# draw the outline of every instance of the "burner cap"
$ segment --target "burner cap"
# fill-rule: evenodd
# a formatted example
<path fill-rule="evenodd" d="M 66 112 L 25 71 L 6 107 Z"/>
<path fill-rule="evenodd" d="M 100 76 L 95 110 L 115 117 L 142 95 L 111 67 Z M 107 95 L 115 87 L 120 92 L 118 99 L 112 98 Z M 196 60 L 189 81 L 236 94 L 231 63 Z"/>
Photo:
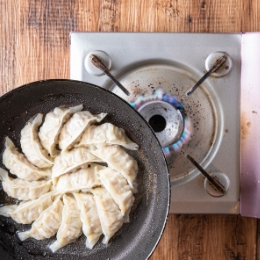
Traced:
<path fill-rule="evenodd" d="M 174 143 L 179 140 L 183 132 L 184 128 L 183 117 L 180 111 L 170 104 L 164 101 L 158 100 L 153 100 L 144 104 L 140 107 L 138 109 L 139 112 L 150 125 L 154 131 L 162 147 L 168 146 Z"/>

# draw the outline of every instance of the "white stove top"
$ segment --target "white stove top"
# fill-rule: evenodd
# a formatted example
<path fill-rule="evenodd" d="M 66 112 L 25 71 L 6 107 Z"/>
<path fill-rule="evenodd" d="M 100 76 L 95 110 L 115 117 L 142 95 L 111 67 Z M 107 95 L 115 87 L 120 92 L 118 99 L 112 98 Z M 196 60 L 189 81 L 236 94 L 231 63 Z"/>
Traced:
<path fill-rule="evenodd" d="M 241 63 L 241 34 L 191 34 L 169 33 L 100 33 L 72 32 L 70 36 L 71 44 L 71 68 L 70 75 L 71 79 L 85 81 L 109 89 L 130 102 L 134 102 L 138 96 L 146 97 L 153 94 L 155 89 L 160 89 L 165 93 L 176 97 L 184 106 L 190 119 L 192 130 L 190 139 L 177 152 L 170 146 L 170 151 L 166 156 L 171 176 L 172 187 L 170 213 L 224 213 L 237 214 L 240 210 L 239 198 L 240 158 L 240 85 Z M 190 154 L 209 174 L 219 174 L 220 180 L 227 180 L 230 184 L 227 193 L 222 196 L 218 196 L 204 185 L 205 177 L 186 159 L 185 154 Z M 194 85 L 212 64 L 220 52 L 228 55 L 229 59 L 226 67 L 220 72 L 206 79 L 198 89 L 188 97 L 184 94 Z M 129 98 L 120 91 L 109 78 L 91 64 L 90 59 L 91 54 L 97 55 L 110 68 L 110 72 L 131 92 Z"/>

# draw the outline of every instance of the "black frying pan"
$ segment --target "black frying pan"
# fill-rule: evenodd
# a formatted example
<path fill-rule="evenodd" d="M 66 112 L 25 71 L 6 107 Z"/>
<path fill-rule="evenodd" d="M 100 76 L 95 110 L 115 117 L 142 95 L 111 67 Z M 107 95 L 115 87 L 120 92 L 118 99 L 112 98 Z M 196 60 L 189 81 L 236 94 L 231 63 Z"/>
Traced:
<path fill-rule="evenodd" d="M 129 104 L 114 94 L 102 88 L 86 83 L 68 80 L 49 80 L 31 83 L 15 89 L 0 97 L 0 158 L 4 149 L 4 137 L 9 136 L 19 148 L 20 132 L 26 122 L 34 115 L 39 112 L 46 114 L 57 106 L 68 105 L 84 104 L 84 110 L 88 110 L 93 113 L 108 112 L 107 121 L 125 129 L 129 137 L 141 147 L 138 151 L 131 151 L 131 155 L 137 160 L 139 165 L 138 182 L 139 186 L 135 204 L 130 217 L 130 223 L 126 223 L 115 235 L 106 247 L 100 242 L 91 250 L 86 249 L 84 235 L 75 242 L 58 251 L 54 254 L 48 249 L 48 245 L 55 240 L 55 237 L 41 241 L 29 239 L 21 243 L 15 232 L 29 229 L 31 225 L 23 225 L 15 223 L 11 218 L 0 217 L 0 259 L 7 259 L 100 259 L 147 259 L 151 254 L 159 241 L 165 226 L 169 209 L 170 195 L 170 184 L 168 171 L 165 159 L 160 145 L 148 124 Z M 12 200 L 0 189 L 0 204 L 11 204 Z"/>

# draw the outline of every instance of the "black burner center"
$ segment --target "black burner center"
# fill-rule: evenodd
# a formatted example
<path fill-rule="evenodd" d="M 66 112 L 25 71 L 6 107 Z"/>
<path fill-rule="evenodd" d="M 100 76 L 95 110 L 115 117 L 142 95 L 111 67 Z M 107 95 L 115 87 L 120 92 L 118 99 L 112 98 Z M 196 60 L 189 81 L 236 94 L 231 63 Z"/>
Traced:
<path fill-rule="evenodd" d="M 155 132 L 160 132 L 164 130 L 166 126 L 166 121 L 164 117 L 160 115 L 154 115 L 149 119 L 149 123 L 152 128 Z"/>

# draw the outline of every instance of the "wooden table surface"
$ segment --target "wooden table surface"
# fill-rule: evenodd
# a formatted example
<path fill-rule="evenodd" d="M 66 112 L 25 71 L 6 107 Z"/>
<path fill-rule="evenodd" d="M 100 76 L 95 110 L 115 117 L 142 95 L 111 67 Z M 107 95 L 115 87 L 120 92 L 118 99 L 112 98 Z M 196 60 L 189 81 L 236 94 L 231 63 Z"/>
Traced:
<path fill-rule="evenodd" d="M 78 31 L 165 32 L 235 32 L 260 31 L 260 7 L 257 0 L 207 0 L 203 1 L 177 0 L 167 1 L 157 0 L 40 0 L 0 0 L 0 95 L 23 84 L 41 79 L 58 78 L 69 78 L 69 31 Z M 224 259 L 247 260 L 260 259 L 259 245 L 260 241 L 260 222 L 255 219 L 247 218 L 235 215 L 170 215 L 162 238 L 151 259 L 175 259 L 186 260 L 213 259 L 220 260 Z"/>

